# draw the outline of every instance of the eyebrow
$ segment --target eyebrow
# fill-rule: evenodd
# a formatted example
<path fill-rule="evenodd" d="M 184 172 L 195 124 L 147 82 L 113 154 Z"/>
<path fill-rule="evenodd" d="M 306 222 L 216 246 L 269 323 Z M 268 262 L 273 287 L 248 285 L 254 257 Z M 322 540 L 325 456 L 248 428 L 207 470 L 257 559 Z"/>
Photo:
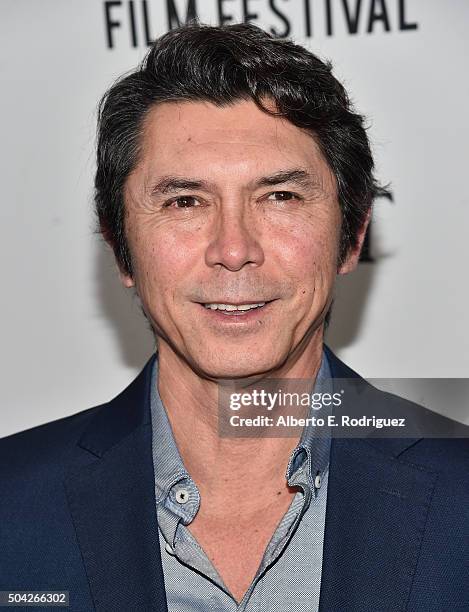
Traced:
<path fill-rule="evenodd" d="M 291 183 L 304 188 L 309 188 L 320 185 L 317 175 L 299 168 L 285 170 L 279 171 L 271 175 L 261 177 L 253 182 L 254 188 L 279 185 L 286 183 Z M 175 176 L 166 176 L 159 180 L 156 184 L 151 187 L 151 195 L 174 193 L 183 190 L 201 189 L 208 191 L 214 186 L 207 181 L 185 177 Z"/>
<path fill-rule="evenodd" d="M 269 176 L 262 177 L 256 182 L 256 186 L 262 187 L 265 186 L 273 186 L 285 183 L 292 183 L 302 187 L 311 187 L 319 184 L 317 176 L 303 169 L 292 169 L 277 172 Z"/>

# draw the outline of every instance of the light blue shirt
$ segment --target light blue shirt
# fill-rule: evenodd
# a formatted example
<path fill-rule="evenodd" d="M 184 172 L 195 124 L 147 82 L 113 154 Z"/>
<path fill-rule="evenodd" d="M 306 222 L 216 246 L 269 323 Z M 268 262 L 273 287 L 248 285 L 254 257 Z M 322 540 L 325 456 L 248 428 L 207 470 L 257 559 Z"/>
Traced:
<path fill-rule="evenodd" d="M 152 438 L 156 501 L 162 564 L 169 612 L 205 612 L 212 610 L 219 612 L 316 612 L 319 605 L 330 446 L 330 438 L 318 435 L 313 426 L 305 426 L 298 444 L 291 454 L 286 470 L 286 479 L 289 485 L 300 487 L 267 546 L 256 574 L 242 600 L 238 603 L 228 590 L 212 563 L 187 527 L 194 518 L 200 505 L 200 492 L 185 467 L 176 445 L 170 423 L 158 392 L 158 360 L 156 358 L 152 376 L 151 417 L 152 421 Z M 313 392 L 329 389 L 328 382 L 331 376 L 327 355 L 323 352 L 322 362 Z M 314 413 L 311 407 L 309 417 Z"/>

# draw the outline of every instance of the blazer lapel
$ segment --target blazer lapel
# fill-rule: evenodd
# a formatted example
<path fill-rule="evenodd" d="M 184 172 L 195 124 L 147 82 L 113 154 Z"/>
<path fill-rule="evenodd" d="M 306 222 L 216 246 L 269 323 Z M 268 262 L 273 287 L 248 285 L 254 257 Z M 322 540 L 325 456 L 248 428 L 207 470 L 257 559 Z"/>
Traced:
<path fill-rule="evenodd" d="M 388 456 L 364 440 L 333 439 L 332 444 L 327 503 L 321 590 L 319 611 L 324 612 L 351 610 L 357 612 L 390 610 L 394 612 L 405 610 L 415 570 L 436 475 Z"/>
<path fill-rule="evenodd" d="M 418 466 L 406 463 L 398 456 L 417 441 L 413 439 L 337 439 L 332 440 L 326 516 L 321 589 L 319 611 L 324 612 L 351 610 L 355 612 L 391 610 L 395 612 L 406 609 L 432 495 L 437 475 Z M 357 375 L 328 351 L 334 378 L 349 378 Z"/>
<path fill-rule="evenodd" d="M 69 472 L 64 484 L 96 611 L 102 612 L 154 610 L 160 612 L 167 610 L 159 546 L 151 442 L 151 426 L 149 404 L 152 358 L 137 379 L 116 399 L 98 409 L 78 443 L 80 453 Z"/>

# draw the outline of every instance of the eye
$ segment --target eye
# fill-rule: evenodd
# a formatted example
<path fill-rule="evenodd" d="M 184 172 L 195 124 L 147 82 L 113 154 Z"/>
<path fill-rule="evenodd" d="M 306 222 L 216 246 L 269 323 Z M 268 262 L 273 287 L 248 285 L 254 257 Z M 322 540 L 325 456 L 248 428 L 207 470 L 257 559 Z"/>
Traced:
<path fill-rule="evenodd" d="M 176 208 L 190 208 L 195 206 L 198 201 L 194 196 L 181 196 L 171 199 L 164 203 L 164 207 L 171 207 L 174 203 Z"/>
<path fill-rule="evenodd" d="M 301 199 L 299 195 L 295 193 L 288 191 L 276 191 L 271 193 L 267 196 L 268 201 L 269 200 L 280 201 L 286 201 L 290 200 Z"/>

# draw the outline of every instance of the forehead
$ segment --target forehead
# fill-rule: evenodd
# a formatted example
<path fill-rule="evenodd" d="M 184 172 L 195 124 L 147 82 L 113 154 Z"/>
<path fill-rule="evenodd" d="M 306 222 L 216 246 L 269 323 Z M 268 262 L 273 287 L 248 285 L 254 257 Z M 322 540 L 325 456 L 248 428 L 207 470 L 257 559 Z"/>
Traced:
<path fill-rule="evenodd" d="M 210 171 L 224 171 L 230 175 L 257 170 L 275 171 L 286 166 L 310 167 L 318 173 L 330 174 L 330 170 L 312 136 L 283 118 L 272 116 L 258 108 L 253 101 L 239 101 L 234 104 L 220 107 L 208 102 L 176 102 L 160 103 L 148 112 L 143 127 L 141 165 L 149 171 L 161 174 L 178 170 L 185 173 L 197 170 L 198 174 Z"/>

